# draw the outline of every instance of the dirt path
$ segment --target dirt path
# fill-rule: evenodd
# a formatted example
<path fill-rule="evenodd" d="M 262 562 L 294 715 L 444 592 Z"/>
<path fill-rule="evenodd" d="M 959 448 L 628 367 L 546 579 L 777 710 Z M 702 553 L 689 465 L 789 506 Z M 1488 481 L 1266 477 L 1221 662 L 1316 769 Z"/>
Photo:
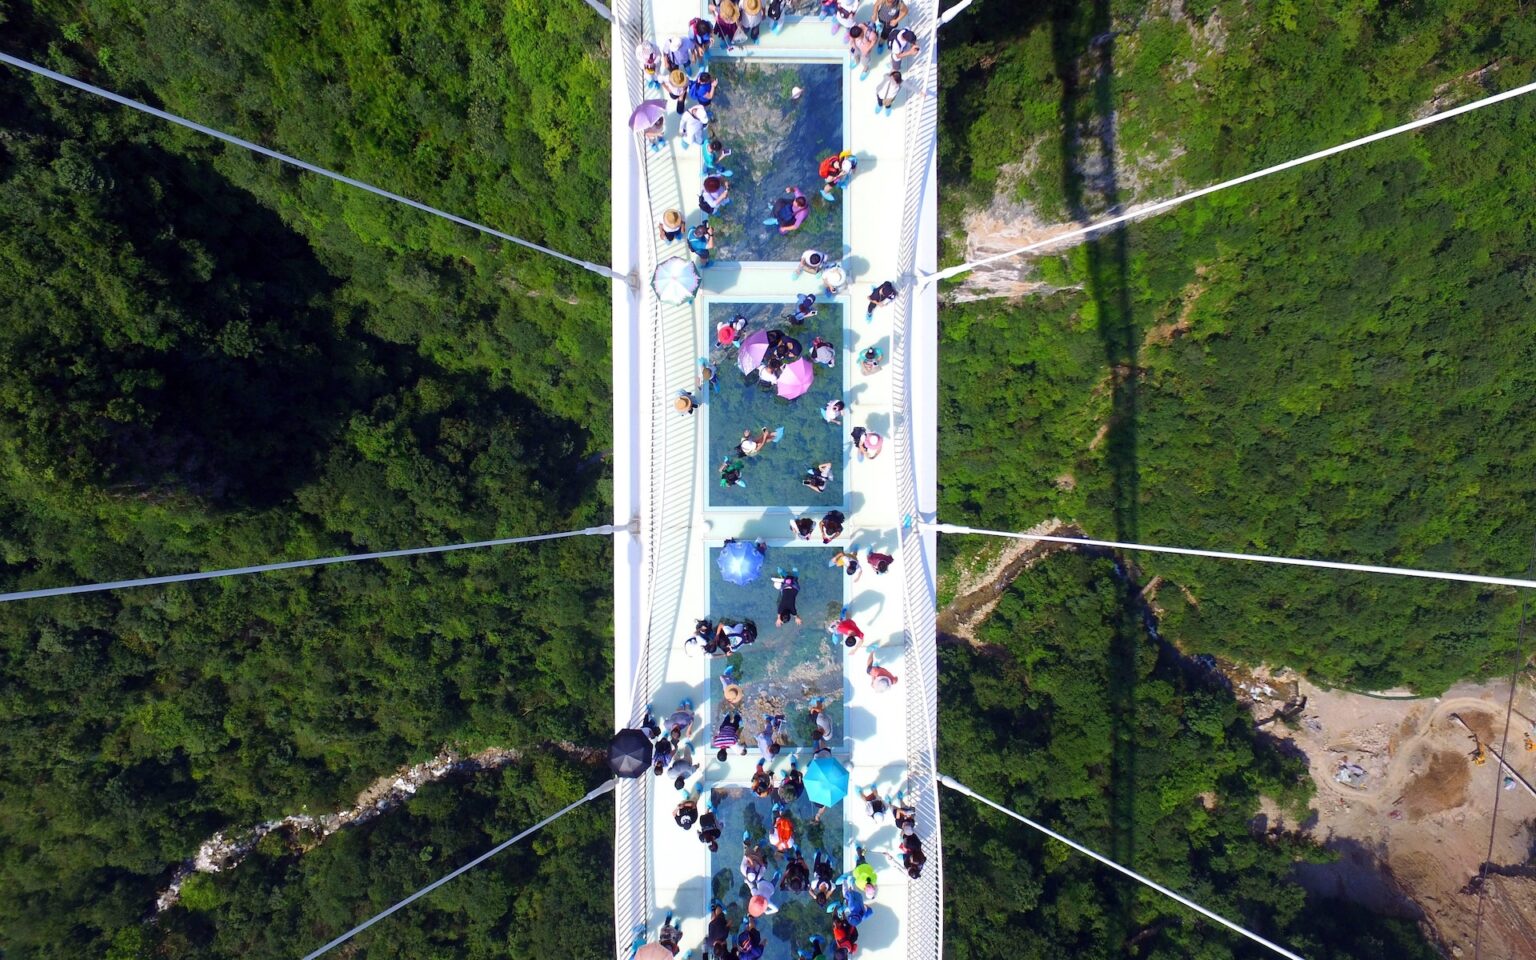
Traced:
<path fill-rule="evenodd" d="M 491 748 L 466 757 L 448 748 L 429 761 L 403 767 L 372 782 L 358 794 L 351 808 L 320 816 L 302 813 L 267 821 L 237 832 L 219 831 L 199 846 L 193 857 L 179 865 L 166 889 L 157 897 L 152 915 L 158 915 L 178 903 L 182 885 L 193 873 L 216 873 L 236 867 L 263 838 L 277 830 L 306 835 L 302 849 L 309 850 L 340 829 L 364 823 L 400 806 L 422 786 L 455 774 L 493 770 L 521 760 L 526 753 L 515 749 Z M 583 762 L 601 762 L 606 756 L 605 751 L 562 741 L 544 744 L 540 749 L 553 750 Z"/>

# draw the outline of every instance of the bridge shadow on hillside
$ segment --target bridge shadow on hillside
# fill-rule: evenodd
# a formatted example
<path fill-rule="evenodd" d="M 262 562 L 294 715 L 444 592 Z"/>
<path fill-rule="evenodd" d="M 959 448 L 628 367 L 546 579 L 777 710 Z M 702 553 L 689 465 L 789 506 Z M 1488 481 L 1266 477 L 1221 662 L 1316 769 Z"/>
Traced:
<path fill-rule="evenodd" d="M 1093 0 L 1090 7 L 1070 2 L 1056 7 L 1052 23 L 1052 45 L 1056 71 L 1063 83 L 1060 104 L 1063 187 L 1070 215 L 1081 223 L 1121 211 L 1116 154 L 1114 67 L 1115 39 L 1108 0 Z M 1087 290 L 1097 309 L 1099 335 L 1112 404 L 1104 442 L 1104 464 L 1110 479 L 1107 508 L 1112 512 L 1116 540 L 1139 540 L 1139 469 L 1137 456 L 1139 335 L 1130 299 L 1127 232 L 1120 227 L 1086 242 Z M 1116 578 L 1117 601 L 1110 662 L 1110 686 L 1106 698 L 1115 739 L 1111 757 L 1109 856 L 1126 866 L 1135 866 L 1137 743 L 1136 699 L 1137 663 L 1144 642 L 1141 597 L 1133 577 Z M 1135 938 L 1134 883 L 1118 883 L 1119 895 L 1111 909 L 1114 932 L 1123 944 Z"/>

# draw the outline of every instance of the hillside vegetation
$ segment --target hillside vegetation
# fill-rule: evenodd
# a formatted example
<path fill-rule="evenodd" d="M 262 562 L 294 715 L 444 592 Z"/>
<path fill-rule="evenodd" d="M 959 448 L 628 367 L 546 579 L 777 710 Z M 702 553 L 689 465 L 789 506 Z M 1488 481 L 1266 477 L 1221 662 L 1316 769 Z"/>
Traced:
<path fill-rule="evenodd" d="M 571 529 L 605 520 L 607 281 L 5 67 L 0 88 L 0 577 L 7 590 Z M 530 747 L 549 739 L 604 742 L 610 655 L 610 544 L 594 539 L 0 605 L 0 951 L 11 957 L 131 957 L 301 955 L 392 894 L 565 797 L 512 776 L 454 814 L 451 788 L 432 788 L 407 817 L 336 837 L 300 862 L 272 848 L 154 926 L 140 925 L 172 869 L 215 831 L 294 812 L 338 810 L 372 779 L 449 745 Z M 606 145 L 601 24 L 580 1 L 465 6 L 207 3 L 141 4 L 115 2 L 0 4 L 4 49 L 550 245 L 595 258 L 606 248 Z M 490 937 L 513 956 L 547 955 L 551 942 L 478 914 Z M 600 885 L 588 852 L 566 864 L 577 889 Z M 395 842 L 426 816 L 434 852 Z M 571 895 L 559 920 L 581 919 L 591 903 Z M 606 909 L 599 903 L 589 937 L 607 942 Z M 574 835 L 600 834 L 597 816 Z"/>
<path fill-rule="evenodd" d="M 1147 635 L 1135 593 L 1111 560 L 1060 552 L 1010 587 L 978 635 L 979 646 L 948 647 L 941 652 L 939 744 L 944 771 L 977 791 L 1052 827 L 1308 958 L 1434 957 L 1411 924 L 1377 917 L 1349 904 L 1309 896 L 1289 877 L 1293 863 L 1329 856 L 1305 839 L 1253 829 L 1262 794 L 1290 812 L 1305 808 L 1311 789 L 1303 760 L 1283 755 L 1253 730 L 1250 717 L 1227 690 Z M 1220 958 L 1268 956 L 1266 951 L 1169 900 L 956 793 L 944 795 L 946 950 L 951 957 Z"/>
<path fill-rule="evenodd" d="M 941 514 L 951 521 L 1022 530 L 1052 515 L 1077 521 L 1092 537 L 1510 575 L 1529 570 L 1536 531 L 1536 342 L 1528 324 L 1535 287 L 1536 176 L 1526 159 L 1536 136 L 1536 100 L 1527 97 L 1210 197 L 1036 263 L 1035 277 L 1058 289 L 1017 302 L 952 305 L 942 313 Z M 1057 4 L 1020 17 L 994 1 L 969 10 L 946 48 L 945 163 L 952 215 L 998 190 L 1048 220 L 1080 218 L 1245 172 L 1532 79 L 1536 25 L 1511 2 L 1435 2 L 1412 4 L 1315 3 Z M 1142 576 L 1166 578 L 1156 600 L 1166 635 L 1184 648 L 1297 667 L 1323 683 L 1440 691 L 1457 679 L 1507 669 L 1514 657 L 1516 601 L 1508 591 L 1141 554 Z"/>
<path fill-rule="evenodd" d="M 0 92 L 0 589 L 11 590 L 584 527 L 607 517 L 608 280 L 7 69 Z M 1040 263 L 1060 293 L 1023 303 L 944 311 L 942 462 L 944 517 L 1020 528 L 1056 512 L 1098 533 L 1513 572 L 1531 538 L 1528 345 L 1531 106 L 1520 104 L 1224 197 Z M 0 605 L 0 954 L 18 958 L 293 957 L 582 792 L 599 773 L 551 757 L 425 788 L 402 810 L 326 839 L 272 834 L 233 872 L 191 880 L 178 907 L 143 923 L 174 867 L 216 830 L 345 807 L 372 779 L 442 748 L 602 742 L 608 733 L 611 546 L 592 539 Z M 0 48 L 569 253 L 601 261 L 607 248 L 607 30 L 580 0 L 316 2 L 0 0 Z M 1452 100 L 1525 79 L 1533 34 L 1508 3 L 1339 4 L 1027 5 L 979 0 L 944 37 L 946 221 L 999 188 L 1050 220 L 1218 177 L 1364 132 L 1419 109 L 1442 83 L 1496 61 L 1499 68 L 1448 90 Z M 1307 847 L 1246 832 L 1260 792 L 1297 804 L 1296 770 L 1252 738 L 1230 700 L 1204 688 L 1132 623 L 1129 587 L 1102 561 L 1068 556 L 1013 590 L 983 634 L 1003 655 L 945 652 L 943 746 L 949 770 L 1318 955 L 1418 955 L 1409 931 L 1304 902 L 1281 878 Z M 1511 607 L 1503 595 L 1149 560 L 1146 567 L 1191 589 L 1160 594 L 1167 632 L 1183 645 L 1293 663 L 1328 681 L 1435 686 L 1508 657 Z M 950 941 L 967 956 L 1227 956 L 1233 943 L 1010 826 L 948 801 Z M 359 941 L 370 956 L 598 956 L 610 942 L 606 814 L 595 804 Z M 1091 169 L 1095 139 L 1113 110 L 1126 183 Z"/>

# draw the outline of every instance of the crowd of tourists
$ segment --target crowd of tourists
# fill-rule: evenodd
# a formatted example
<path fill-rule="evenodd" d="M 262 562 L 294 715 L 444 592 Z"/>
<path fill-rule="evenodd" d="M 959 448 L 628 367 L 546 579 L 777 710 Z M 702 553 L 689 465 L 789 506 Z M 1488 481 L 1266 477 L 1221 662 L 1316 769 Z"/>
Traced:
<path fill-rule="evenodd" d="M 647 709 L 644 727 L 654 742 L 652 771 L 679 794 L 671 818 L 715 855 L 720 854 L 727 812 L 742 830 L 737 895 L 720 894 L 710 902 L 702 943 L 687 945 L 713 960 L 760 960 L 772 945 L 759 921 L 799 898 L 826 912 L 826 926 L 790 946 L 797 960 L 845 960 L 858 952 L 859 929 L 877 909 L 879 869 L 900 869 L 911 879 L 921 878 L 926 860 L 914 807 L 900 790 L 886 794 L 876 783 L 853 788 L 845 804 L 860 800 L 871 827 L 892 822 L 898 839 L 877 849 L 826 843 L 822 807 L 806 792 L 805 771 L 841 750 L 836 701 L 813 695 L 793 710 L 780 699 L 748 695 L 767 652 L 805 624 L 800 607 L 801 571 L 788 563 L 765 580 L 776 595 L 774 627 L 760 634 L 757 622 L 735 615 L 697 619 L 684 648 L 728 663 L 715 673 L 714 722 L 699 730 L 694 703 L 685 698 L 664 718 Z M 655 227 L 662 244 L 685 244 L 698 268 L 709 268 L 716 259 L 715 221 L 733 201 L 731 186 L 741 164 L 717 124 L 714 103 L 726 91 L 710 64 L 712 53 L 734 54 L 782 29 L 787 18 L 818 19 L 846 46 L 849 67 L 865 79 L 878 68 L 874 110 L 888 116 L 902 97 L 904 74 L 922 51 L 905 0 L 711 0 L 707 16 L 693 17 L 683 33 L 639 45 L 635 54 L 660 113 L 642 132 L 649 149 L 660 152 L 673 136 L 678 150 L 701 150 L 696 209 L 666 209 Z M 755 328 L 742 313 L 717 321 L 710 356 L 700 358 L 696 382 L 670 399 L 679 416 L 690 416 L 721 387 L 721 369 L 734 360 L 747 390 L 756 385 L 794 404 L 806 391 L 788 380 L 836 369 L 840 330 L 818 330 L 814 322 L 828 301 L 845 295 L 851 281 L 848 253 L 807 245 L 790 272 L 798 288 L 783 313 Z M 820 204 L 838 204 L 859 173 L 859 156 L 849 149 L 822 155 L 814 169 L 784 170 L 763 210 L 741 211 L 740 219 L 784 236 L 801 231 L 816 236 Z M 847 584 L 888 573 L 896 559 L 889 553 L 845 542 L 846 515 L 836 508 L 790 518 L 793 539 L 836 547 L 826 566 L 841 571 Z M 777 450 L 786 428 L 753 418 L 732 424 L 730 436 L 714 450 L 720 487 L 746 487 L 750 472 L 791 457 Z M 824 623 L 826 640 L 847 659 L 862 654 L 869 689 L 884 695 L 900 682 L 845 605 Z M 880 457 L 885 440 L 839 391 L 837 398 L 814 400 L 826 425 L 846 434 L 848 455 L 859 462 Z M 745 787 L 706 786 L 703 764 L 752 755 L 757 758 Z M 786 466 L 813 495 L 832 491 L 834 462 L 801 462 Z M 895 280 L 868 287 L 865 321 L 901 298 Z M 682 926 L 669 909 L 653 939 L 675 957 L 683 948 Z M 863 374 L 878 373 L 886 359 L 880 346 L 868 346 L 853 356 Z M 634 950 L 649 945 L 649 930 L 637 927 Z M 752 805 L 755 817 L 737 817 L 732 804 Z M 768 545 L 760 539 L 751 546 L 766 558 Z M 788 96 L 797 102 L 806 92 L 796 86 Z"/>

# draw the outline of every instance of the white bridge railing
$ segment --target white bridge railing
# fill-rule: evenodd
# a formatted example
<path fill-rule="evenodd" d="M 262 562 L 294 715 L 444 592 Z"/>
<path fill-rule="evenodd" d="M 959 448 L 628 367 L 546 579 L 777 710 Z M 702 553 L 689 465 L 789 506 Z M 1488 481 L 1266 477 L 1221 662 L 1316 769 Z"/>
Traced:
<path fill-rule="evenodd" d="M 907 74 L 908 102 L 904 105 L 907 191 L 904 201 L 898 263 L 902 286 L 889 366 L 892 381 L 900 511 L 915 522 L 899 532 L 906 627 L 906 659 L 902 676 L 907 697 L 908 797 L 915 805 L 928 859 L 922 878 L 910 885 L 910 912 L 906 934 L 908 960 L 942 960 L 943 872 L 935 756 L 937 679 L 935 597 L 922 537 L 918 530 L 917 479 L 910 422 L 911 388 L 908 377 L 917 239 L 937 125 L 936 3 L 912 2 L 913 22 L 926 49 L 921 65 Z M 673 412 L 670 401 L 676 390 L 692 387 L 702 346 L 692 307 L 663 304 L 647 291 L 643 310 L 654 325 L 643 362 L 652 366 L 650 459 L 644 539 L 649 618 L 631 694 L 632 722 L 637 725 L 651 692 L 662 685 L 678 618 L 700 475 L 693 423 Z M 648 923 L 655 900 L 647 858 L 650 794 L 645 780 L 621 781 L 616 796 L 614 890 L 616 958 L 627 958 L 635 924 Z M 673 163 L 649 163 L 649 152 L 632 136 L 647 193 L 642 207 L 645 256 L 640 266 L 641 282 L 647 285 L 659 253 L 655 224 L 665 209 L 685 210 L 683 190 Z M 636 45 L 651 34 L 649 0 L 615 0 L 613 56 L 628 60 L 624 88 L 613 91 L 633 106 L 646 98 L 643 76 L 632 58 Z"/>
<path fill-rule="evenodd" d="M 680 602 L 693 490 L 693 435 L 665 402 L 670 384 L 685 385 L 690 372 L 667 369 L 680 356 L 690 365 L 697 351 L 691 342 L 692 310 L 662 304 L 648 288 L 658 258 L 657 212 L 671 206 L 682 209 L 680 189 L 667 164 L 649 164 L 649 153 L 636 134 L 630 134 L 645 192 L 639 211 L 642 251 L 638 270 L 644 287 L 642 313 L 653 335 L 639 337 L 635 346 L 643 351 L 640 363 L 651 365 L 649 470 L 643 472 L 641 502 L 645 504 L 643 578 L 648 617 L 630 693 L 630 725 L 639 725 L 650 690 L 656 689 L 665 666 L 666 639 L 654 635 L 658 629 L 670 629 Z M 615 958 L 628 957 L 634 926 L 651 921 L 650 912 L 655 899 L 647 853 L 652 812 L 649 784 L 643 779 L 621 781 L 615 795 L 614 915 Z M 643 0 L 615 0 L 612 57 L 620 59 L 625 84 L 611 93 L 633 109 L 645 98 L 644 79 L 634 59 L 635 48 L 646 35 Z M 663 491 L 690 491 L 664 500 Z M 682 484 L 667 483 L 681 475 Z"/>
<path fill-rule="evenodd" d="M 937 783 L 936 738 L 937 683 L 936 600 L 931 571 L 935 558 L 926 555 L 923 537 L 917 526 L 920 516 L 914 446 L 922 441 L 912 431 L 912 388 L 909 376 L 915 297 L 935 295 L 932 287 L 919 290 L 916 281 L 917 245 L 937 130 L 937 0 L 908 4 L 924 50 L 921 66 L 903 76 L 908 98 L 902 109 L 905 116 L 905 192 L 898 260 L 902 290 L 892 340 L 889 370 L 892 378 L 899 511 L 912 525 L 903 524 L 899 532 L 906 648 L 903 684 L 906 688 L 909 800 L 916 805 L 919 831 L 924 840 L 927 863 L 921 879 L 910 885 L 907 948 L 908 960 L 941 960 L 943 950 L 943 863 Z"/>

